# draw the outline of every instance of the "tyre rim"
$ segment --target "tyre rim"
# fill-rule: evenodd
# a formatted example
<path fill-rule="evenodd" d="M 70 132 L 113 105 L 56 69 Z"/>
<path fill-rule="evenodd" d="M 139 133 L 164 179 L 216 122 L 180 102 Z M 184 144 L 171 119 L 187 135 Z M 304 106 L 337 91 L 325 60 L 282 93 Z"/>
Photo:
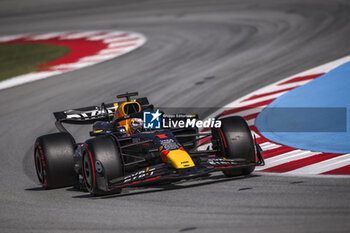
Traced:
<path fill-rule="evenodd" d="M 41 157 L 38 150 L 36 150 L 35 155 L 35 163 L 37 175 L 40 182 L 43 183 L 43 167 L 41 159 Z"/>
<path fill-rule="evenodd" d="M 89 159 L 87 155 L 85 153 L 83 161 L 84 170 L 83 168 L 84 171 L 84 175 L 86 184 L 88 187 L 89 188 L 91 187 L 92 179 L 92 173 L 91 173 L 92 171 Z"/>

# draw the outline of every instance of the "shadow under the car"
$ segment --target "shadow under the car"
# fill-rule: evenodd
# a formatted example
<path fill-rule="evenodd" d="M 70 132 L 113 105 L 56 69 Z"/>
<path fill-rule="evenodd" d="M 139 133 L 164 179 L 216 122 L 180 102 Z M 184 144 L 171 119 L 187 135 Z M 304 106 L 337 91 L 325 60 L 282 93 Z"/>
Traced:
<path fill-rule="evenodd" d="M 45 191 L 45 189 L 41 186 L 39 187 L 26 188 L 25 191 Z"/>
<path fill-rule="evenodd" d="M 207 185 L 217 183 L 229 182 L 229 181 L 253 178 L 260 177 L 260 175 L 253 174 L 253 175 L 228 178 L 223 175 L 217 175 L 198 178 L 193 180 L 181 181 L 173 183 L 165 184 L 156 184 L 139 187 L 131 188 L 126 188 L 119 194 L 114 194 L 103 196 L 98 197 L 94 197 L 89 194 L 85 194 L 71 197 L 74 198 L 79 198 L 102 199 L 106 199 L 119 197 L 132 196 L 136 195 L 152 193 L 168 191 L 179 189 L 185 189 L 190 188 Z M 200 182 L 198 183 L 191 184 L 191 182 Z M 67 189 L 72 191 L 73 188 Z"/>

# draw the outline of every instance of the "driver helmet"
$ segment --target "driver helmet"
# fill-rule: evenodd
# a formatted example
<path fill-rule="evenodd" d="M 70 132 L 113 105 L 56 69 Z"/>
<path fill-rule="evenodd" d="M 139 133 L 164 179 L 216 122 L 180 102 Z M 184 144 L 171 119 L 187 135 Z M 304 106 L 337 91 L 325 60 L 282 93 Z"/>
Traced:
<path fill-rule="evenodd" d="M 142 131 L 143 125 L 143 120 L 139 118 L 132 118 L 130 123 L 130 127 L 133 134 L 140 133 Z"/>

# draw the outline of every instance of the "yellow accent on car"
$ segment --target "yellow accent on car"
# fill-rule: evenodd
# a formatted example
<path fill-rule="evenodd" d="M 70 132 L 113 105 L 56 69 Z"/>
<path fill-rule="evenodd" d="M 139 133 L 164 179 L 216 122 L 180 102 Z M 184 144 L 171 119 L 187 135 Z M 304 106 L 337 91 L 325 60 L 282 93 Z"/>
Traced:
<path fill-rule="evenodd" d="M 125 102 L 118 104 L 119 103 L 114 103 L 115 109 L 115 114 L 114 119 L 116 119 L 120 117 L 123 117 L 132 113 L 139 112 L 141 111 L 141 107 L 139 103 L 135 101 L 128 101 L 130 102 Z M 126 131 L 128 136 L 129 136 L 132 134 L 130 126 L 131 120 L 132 119 L 125 119 L 127 120 L 120 121 L 119 124 L 120 126 L 124 127 Z"/>
<path fill-rule="evenodd" d="M 227 164 L 229 164 L 231 163 L 227 160 L 228 159 L 224 157 L 223 160 L 225 160 Z"/>
<path fill-rule="evenodd" d="M 97 130 L 93 131 L 93 133 L 99 133 L 103 131 L 104 130 Z"/>
<path fill-rule="evenodd" d="M 168 162 L 172 164 L 174 168 L 179 169 L 185 168 L 194 167 L 195 165 L 192 159 L 186 151 L 179 149 L 170 151 L 169 152 L 167 156 Z"/>
<path fill-rule="evenodd" d="M 112 104 L 114 105 L 114 111 L 115 113 L 119 110 L 118 109 L 119 104 L 117 103 Z"/>
<path fill-rule="evenodd" d="M 141 111 L 141 107 L 139 103 L 135 101 L 131 101 L 129 102 L 125 102 L 121 103 L 118 107 L 118 110 L 121 116 L 129 115 L 130 113 L 139 112 Z"/>

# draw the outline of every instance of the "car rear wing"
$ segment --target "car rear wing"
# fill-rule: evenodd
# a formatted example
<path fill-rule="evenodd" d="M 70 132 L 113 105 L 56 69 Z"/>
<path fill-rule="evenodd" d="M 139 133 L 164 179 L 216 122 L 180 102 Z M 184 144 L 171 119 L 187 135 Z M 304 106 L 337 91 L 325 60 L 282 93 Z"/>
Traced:
<path fill-rule="evenodd" d="M 110 117 L 113 117 L 115 111 L 115 107 L 113 102 L 108 104 L 104 104 L 105 108 L 104 107 L 92 106 L 82 108 L 66 110 L 58 112 L 53 113 L 56 119 L 56 121 L 58 121 L 71 124 L 91 124 L 97 121 L 108 121 Z"/>
<path fill-rule="evenodd" d="M 115 110 L 114 103 L 110 103 L 106 104 L 101 104 L 101 107 L 95 106 L 83 107 L 85 108 L 72 109 L 56 112 L 53 113 L 56 120 L 55 124 L 57 129 L 61 132 L 68 132 L 62 124 L 63 123 L 82 125 L 88 124 L 92 124 L 97 121 L 110 121 L 113 117 Z"/>
<path fill-rule="evenodd" d="M 92 106 L 81 108 L 76 109 L 72 109 L 56 112 L 53 113 L 56 120 L 55 124 L 58 130 L 62 132 L 67 132 L 67 130 L 63 127 L 62 123 L 75 124 L 83 125 L 88 124 L 92 124 L 97 121 L 111 121 L 114 115 L 116 106 L 119 102 L 114 103 L 108 103 L 106 104 L 102 103 L 101 106 Z M 141 105 L 141 110 L 149 109 L 153 109 L 153 105 L 150 105 L 147 98 L 143 97 L 144 98 L 139 98 L 135 100 Z"/>

